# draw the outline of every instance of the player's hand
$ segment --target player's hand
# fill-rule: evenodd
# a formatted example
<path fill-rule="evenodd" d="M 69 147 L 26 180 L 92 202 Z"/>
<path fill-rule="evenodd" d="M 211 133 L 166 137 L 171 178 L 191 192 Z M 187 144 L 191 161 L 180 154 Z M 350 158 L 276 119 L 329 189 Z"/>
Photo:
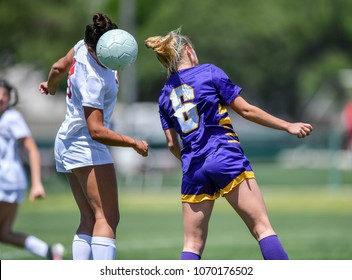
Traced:
<path fill-rule="evenodd" d="M 147 142 L 143 140 L 136 140 L 136 146 L 134 148 L 137 152 L 138 153 L 143 156 L 145 157 L 148 156 L 148 152 L 149 146 Z"/>
<path fill-rule="evenodd" d="M 41 199 L 45 198 L 46 194 L 44 188 L 42 184 L 35 184 L 37 185 L 32 185 L 29 195 L 29 198 L 30 202 L 34 202 L 37 199 Z"/>
<path fill-rule="evenodd" d="M 48 90 L 48 84 L 47 82 L 44 82 L 40 83 L 39 87 L 39 91 L 40 93 L 48 95 L 49 91 Z"/>
<path fill-rule="evenodd" d="M 287 130 L 288 132 L 289 133 L 298 137 L 299 138 L 303 138 L 310 135 L 313 129 L 312 125 L 307 123 L 293 123 L 289 125 Z"/>

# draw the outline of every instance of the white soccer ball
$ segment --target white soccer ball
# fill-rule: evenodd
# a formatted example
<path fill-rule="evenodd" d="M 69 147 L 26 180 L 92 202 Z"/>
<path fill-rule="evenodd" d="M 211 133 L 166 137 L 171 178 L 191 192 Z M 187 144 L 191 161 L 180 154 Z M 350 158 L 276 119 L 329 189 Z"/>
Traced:
<path fill-rule="evenodd" d="M 98 59 L 104 66 L 113 70 L 122 70 L 127 67 L 133 64 L 136 60 L 138 53 L 138 46 L 136 41 L 134 37 L 129 33 L 121 29 L 113 29 L 106 32 L 102 35 L 98 41 L 96 48 L 96 52 Z"/>

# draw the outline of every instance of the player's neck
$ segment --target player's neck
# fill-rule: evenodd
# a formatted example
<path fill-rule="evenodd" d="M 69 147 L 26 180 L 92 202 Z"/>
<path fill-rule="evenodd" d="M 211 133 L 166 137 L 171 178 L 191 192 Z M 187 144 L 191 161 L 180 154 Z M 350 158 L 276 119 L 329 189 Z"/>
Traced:
<path fill-rule="evenodd" d="M 190 68 L 195 66 L 198 65 L 198 61 L 197 57 L 194 52 L 187 51 L 187 52 L 184 53 L 183 57 L 179 63 L 178 67 L 178 71 L 179 70 Z"/>
<path fill-rule="evenodd" d="M 199 64 L 192 63 L 191 61 L 185 61 L 187 62 L 182 62 L 178 65 L 178 69 L 177 69 L 178 71 L 189 68 L 193 67 Z"/>

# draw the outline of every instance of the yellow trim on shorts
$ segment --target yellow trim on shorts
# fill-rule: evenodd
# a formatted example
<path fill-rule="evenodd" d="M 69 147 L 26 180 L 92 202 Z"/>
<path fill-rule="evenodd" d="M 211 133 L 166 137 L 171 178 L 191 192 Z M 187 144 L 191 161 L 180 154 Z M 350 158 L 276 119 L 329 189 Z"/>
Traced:
<path fill-rule="evenodd" d="M 227 194 L 232 191 L 232 190 L 246 179 L 250 179 L 255 178 L 254 172 L 252 171 L 245 171 L 242 173 L 234 179 L 224 188 L 220 190 L 212 195 L 207 194 L 195 195 L 181 195 L 181 198 L 182 202 L 189 203 L 199 203 L 205 201 L 210 201 L 215 200 L 221 196 L 223 196 Z"/>
<path fill-rule="evenodd" d="M 233 180 L 224 188 L 220 190 L 220 196 L 223 196 L 227 194 L 232 191 L 232 190 L 246 179 L 250 179 L 255 178 L 254 172 L 252 171 L 245 171 Z"/>

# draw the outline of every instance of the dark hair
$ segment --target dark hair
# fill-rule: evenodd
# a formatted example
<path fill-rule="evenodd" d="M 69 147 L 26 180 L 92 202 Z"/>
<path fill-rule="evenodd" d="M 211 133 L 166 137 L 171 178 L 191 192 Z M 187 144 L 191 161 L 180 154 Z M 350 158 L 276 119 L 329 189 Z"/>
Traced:
<path fill-rule="evenodd" d="M 109 17 L 103 14 L 99 13 L 98 13 L 93 16 L 93 23 L 86 26 L 85 33 L 84 41 L 88 46 L 93 48 L 95 52 L 97 43 L 100 37 L 106 32 L 112 29 L 118 29 L 118 26 L 109 19 Z"/>
<path fill-rule="evenodd" d="M 8 91 L 10 99 L 11 101 L 11 94 L 12 92 L 14 96 L 13 99 L 13 103 L 8 105 L 11 107 L 15 106 L 18 102 L 18 93 L 17 89 L 10 84 L 5 80 L 4 79 L 0 79 L 0 88 L 4 88 Z"/>

